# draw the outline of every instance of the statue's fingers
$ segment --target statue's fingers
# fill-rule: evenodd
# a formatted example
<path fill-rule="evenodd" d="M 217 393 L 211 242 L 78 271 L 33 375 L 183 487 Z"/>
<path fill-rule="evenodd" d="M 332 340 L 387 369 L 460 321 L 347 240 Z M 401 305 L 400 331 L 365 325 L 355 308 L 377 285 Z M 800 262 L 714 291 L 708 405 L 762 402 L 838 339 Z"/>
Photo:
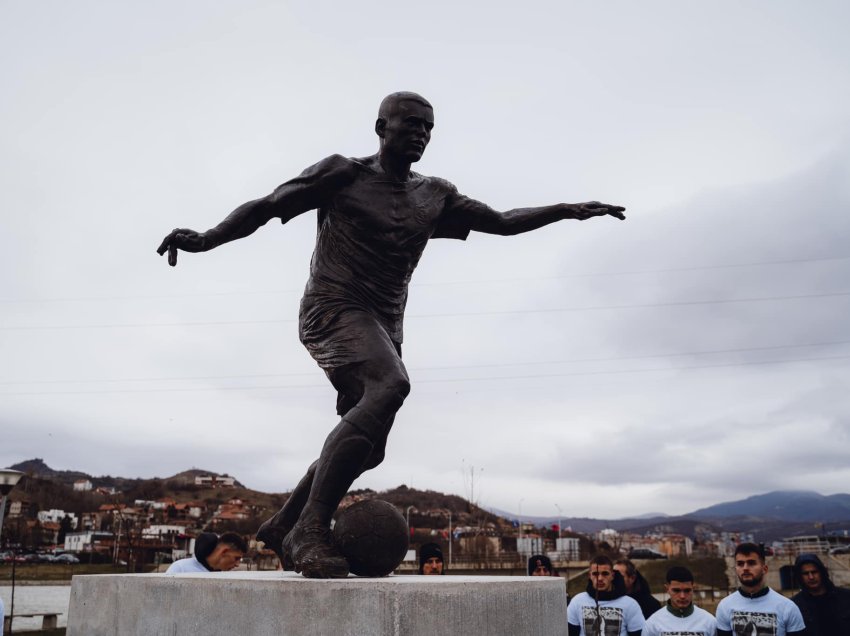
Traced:
<path fill-rule="evenodd" d="M 162 242 L 158 248 L 157 247 L 157 252 L 159 255 L 163 255 L 169 247 L 172 237 L 170 233 Z"/>
<path fill-rule="evenodd" d="M 177 248 L 173 245 L 169 245 L 168 250 L 168 262 L 171 267 L 176 266 L 177 260 Z"/>

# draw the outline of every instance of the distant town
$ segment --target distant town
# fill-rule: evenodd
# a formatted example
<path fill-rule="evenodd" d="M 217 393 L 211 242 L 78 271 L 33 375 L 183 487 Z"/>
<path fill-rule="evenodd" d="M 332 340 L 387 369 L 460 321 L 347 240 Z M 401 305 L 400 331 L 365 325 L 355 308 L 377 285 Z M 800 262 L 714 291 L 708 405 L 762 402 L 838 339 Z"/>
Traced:
<path fill-rule="evenodd" d="M 288 495 L 263 493 L 244 488 L 235 477 L 191 469 L 167 479 L 96 478 L 66 471 L 54 471 L 37 459 L 13 466 L 26 474 L 9 497 L 0 559 L 36 562 L 46 561 L 120 564 L 130 571 L 146 571 L 192 554 L 194 539 L 201 531 L 236 531 L 251 540 L 248 561 L 256 569 L 275 569 L 278 561 L 272 552 L 252 539 L 258 525 L 284 503 Z M 342 502 L 341 509 L 361 500 L 376 497 L 394 504 L 409 523 L 411 549 L 432 540 L 444 545 L 452 570 L 521 570 L 531 554 L 547 554 L 558 567 L 568 569 L 598 552 L 621 554 L 634 559 L 674 559 L 730 556 L 739 542 L 752 541 L 764 543 L 768 554 L 793 556 L 802 552 L 837 555 L 850 553 L 850 520 L 813 523 L 809 532 L 794 534 L 799 524 L 770 521 L 754 528 L 752 519 L 736 528 L 709 520 L 670 518 L 631 521 L 631 528 L 623 521 L 608 523 L 595 519 L 595 530 L 574 528 L 572 519 L 536 521 L 514 519 L 489 512 L 462 497 L 402 487 L 379 493 L 368 490 L 351 491 Z M 784 528 L 790 532 L 785 536 L 764 540 Z"/>

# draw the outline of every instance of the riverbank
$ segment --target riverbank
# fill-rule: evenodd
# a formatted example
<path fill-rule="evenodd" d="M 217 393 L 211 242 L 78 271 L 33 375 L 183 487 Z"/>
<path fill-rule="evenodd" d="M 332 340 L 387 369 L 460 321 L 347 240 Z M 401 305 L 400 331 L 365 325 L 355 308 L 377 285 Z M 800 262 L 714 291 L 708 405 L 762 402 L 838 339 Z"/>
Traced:
<path fill-rule="evenodd" d="M 43 623 L 43 614 L 55 614 L 57 618 L 56 628 L 64 630 L 67 624 L 71 587 L 67 582 L 60 582 L 49 585 L 20 585 L 16 583 L 14 590 L 14 610 L 12 603 L 12 595 L 13 591 L 11 585 L 0 583 L 0 597 L 3 601 L 7 616 L 14 611 L 13 630 L 14 636 L 29 633 L 37 633 L 41 636 L 54 633 L 55 631 L 40 631 Z"/>
<path fill-rule="evenodd" d="M 15 564 L 15 585 L 42 585 L 69 584 L 73 576 L 79 575 L 102 574 L 128 574 L 126 566 L 118 566 L 110 564 Z M 0 569 L 0 585 L 10 585 L 12 578 L 12 564 L 1 564 Z M 152 566 L 144 571 L 152 571 Z"/>

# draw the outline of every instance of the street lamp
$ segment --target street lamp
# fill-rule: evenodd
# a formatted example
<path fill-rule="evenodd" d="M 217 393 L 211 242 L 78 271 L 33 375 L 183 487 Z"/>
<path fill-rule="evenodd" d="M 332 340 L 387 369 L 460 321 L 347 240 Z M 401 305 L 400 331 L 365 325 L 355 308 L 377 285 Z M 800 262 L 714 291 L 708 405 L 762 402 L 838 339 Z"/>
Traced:
<path fill-rule="evenodd" d="M 24 473 L 15 470 L 7 469 L 2 469 L 0 472 L 0 497 L 0 539 L 2 536 L 2 530 L 7 496 L 19 481 Z"/>

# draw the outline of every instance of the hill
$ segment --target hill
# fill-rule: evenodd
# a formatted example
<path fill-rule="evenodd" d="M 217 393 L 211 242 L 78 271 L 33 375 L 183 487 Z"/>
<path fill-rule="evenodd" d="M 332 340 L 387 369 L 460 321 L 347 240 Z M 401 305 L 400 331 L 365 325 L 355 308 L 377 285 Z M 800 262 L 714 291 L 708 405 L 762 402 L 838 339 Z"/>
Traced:
<path fill-rule="evenodd" d="M 60 470 L 55 470 L 49 466 L 40 457 L 21 462 L 10 467 L 11 469 L 20 471 L 29 476 L 47 479 L 71 486 L 78 480 L 89 480 L 96 487 L 114 488 L 118 490 L 125 491 L 138 486 L 143 482 L 160 480 L 158 477 L 149 480 L 138 478 L 132 478 L 105 476 L 96 477 L 80 471 Z M 207 475 L 218 477 L 227 477 L 228 475 L 200 469 L 193 468 L 161 480 L 167 481 L 173 480 L 186 484 L 194 484 L 195 477 Z M 237 487 L 244 488 L 242 484 L 236 481 Z"/>
<path fill-rule="evenodd" d="M 810 491 L 775 491 L 769 493 L 753 496 L 737 501 L 722 503 L 694 511 L 685 516 L 706 519 L 740 517 L 753 517 L 794 522 L 821 522 L 844 521 L 850 519 L 850 494 L 840 494 L 826 496 Z"/>
<path fill-rule="evenodd" d="M 675 517 L 660 514 L 613 520 L 587 518 L 522 515 L 522 520 L 538 527 L 550 527 L 560 521 L 562 526 L 578 533 L 591 534 L 607 528 L 638 533 L 676 533 L 692 536 L 712 532 L 752 533 L 757 541 L 770 542 L 789 536 L 826 533 L 850 527 L 850 494 L 841 494 L 826 496 L 811 491 L 777 491 L 718 504 Z M 54 470 L 38 457 L 12 466 L 28 475 L 30 483 L 13 491 L 42 507 L 55 507 L 73 511 L 88 509 L 95 502 L 90 493 L 72 493 L 71 487 L 78 479 L 88 479 L 96 486 L 115 487 L 121 500 L 172 498 L 175 502 L 201 501 L 208 505 L 218 505 L 233 497 L 251 502 L 254 511 L 250 523 L 255 523 L 276 511 L 288 497 L 285 493 L 270 494 L 248 489 L 237 481 L 235 488 L 213 488 L 194 485 L 195 476 L 203 475 L 228 476 L 210 471 L 193 468 L 166 478 L 142 479 L 105 476 L 93 477 L 80 471 Z M 378 496 L 405 511 L 412 525 L 421 528 L 443 528 L 450 514 L 454 526 L 490 524 L 508 527 L 519 515 L 496 509 L 484 510 L 459 496 L 427 490 L 418 490 L 402 486 L 379 493 L 369 490 L 353 490 L 343 505 L 357 499 Z"/>

